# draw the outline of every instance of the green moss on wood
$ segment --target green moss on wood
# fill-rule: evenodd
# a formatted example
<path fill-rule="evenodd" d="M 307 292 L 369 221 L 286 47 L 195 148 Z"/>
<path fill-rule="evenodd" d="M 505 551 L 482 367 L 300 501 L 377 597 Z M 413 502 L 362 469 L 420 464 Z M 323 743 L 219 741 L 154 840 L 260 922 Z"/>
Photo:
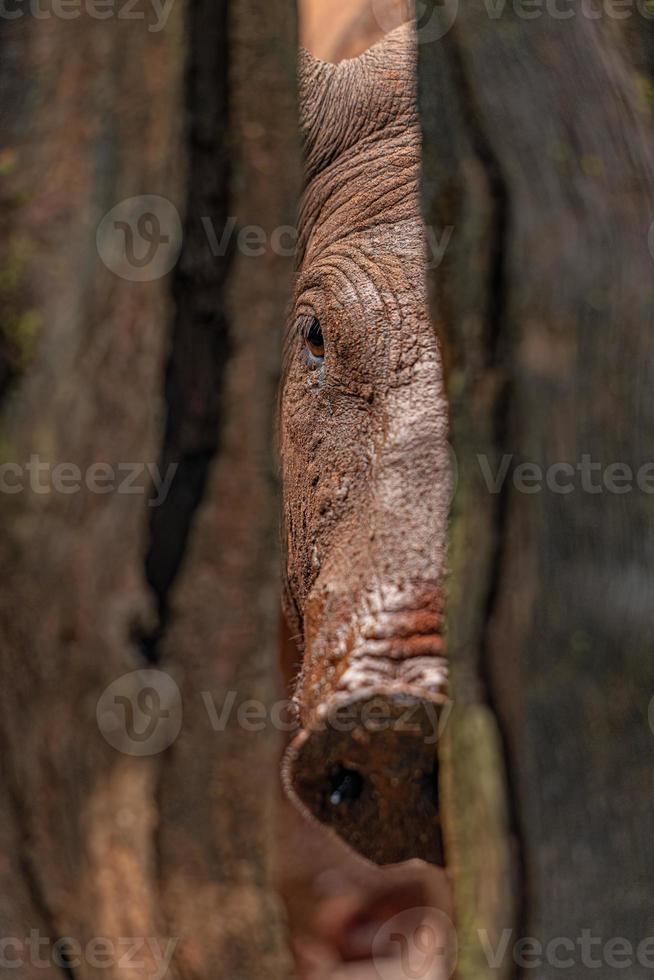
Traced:
<path fill-rule="evenodd" d="M 19 373 L 23 373 L 33 361 L 37 349 L 42 323 L 40 311 L 32 309 L 16 315 L 0 318 L 0 328 L 3 338 L 14 353 L 14 359 L 15 367 Z"/>
<path fill-rule="evenodd" d="M 441 777 L 448 865 L 455 881 L 455 899 L 458 946 L 457 977 L 478 980 L 507 980 L 512 974 L 512 964 L 509 960 L 493 967 L 487 959 L 485 943 L 496 949 L 503 929 L 512 926 L 514 921 L 511 856 L 502 748 L 497 723 L 491 711 L 482 704 L 455 705 L 442 742 Z"/>
<path fill-rule="evenodd" d="M 36 355 L 42 324 L 42 316 L 39 310 L 29 304 L 29 295 L 28 276 L 35 249 L 31 239 L 26 233 L 18 233 L 10 237 L 5 249 L 4 261 L 0 267 L 0 354 L 7 362 L 14 377 L 22 375 L 29 367 Z M 3 164 L 0 156 L 0 170 Z"/>
<path fill-rule="evenodd" d="M 641 97 L 644 102 L 650 109 L 654 109 L 654 82 L 648 75 L 642 74 L 636 74 L 636 83 Z M 654 16 L 654 2 L 649 2 L 645 5 L 651 10 Z"/>

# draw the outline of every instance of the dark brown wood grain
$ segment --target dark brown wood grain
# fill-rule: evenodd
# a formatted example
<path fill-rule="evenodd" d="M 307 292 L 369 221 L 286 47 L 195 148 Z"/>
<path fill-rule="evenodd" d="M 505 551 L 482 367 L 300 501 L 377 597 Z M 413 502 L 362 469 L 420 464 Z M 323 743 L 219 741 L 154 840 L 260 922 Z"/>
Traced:
<path fill-rule="evenodd" d="M 163 660 L 178 672 L 187 710 L 184 730 L 173 748 L 161 786 L 162 825 L 159 840 L 164 908 L 175 934 L 181 936 L 178 961 L 184 976 L 253 980 L 258 977 L 288 977 L 290 969 L 280 929 L 280 906 L 270 887 L 271 824 L 278 779 L 279 733 L 270 722 L 269 709 L 276 693 L 277 638 L 280 605 L 276 483 L 273 431 L 283 320 L 293 267 L 293 256 L 278 254 L 272 246 L 274 229 L 294 224 L 301 167 L 295 93 L 296 38 L 293 13 L 280 2 L 262 8 L 250 1 L 230 10 L 229 128 L 227 137 L 231 152 L 229 214 L 238 218 L 238 228 L 257 225 L 265 234 L 265 253 L 255 258 L 234 250 L 220 290 L 220 309 L 228 330 L 230 357 L 223 375 L 219 436 L 220 449 L 211 466 L 204 500 L 194 519 L 182 568 L 170 600 L 170 624 L 161 646 Z M 266 720 L 243 726 L 238 708 L 245 701 L 256 701 Z M 234 706 L 223 728 L 217 731 L 206 708 L 208 700 L 220 715 L 225 704 Z M 186 377 L 186 395 L 195 396 L 192 373 Z"/>
<path fill-rule="evenodd" d="M 453 27 L 439 40 L 420 47 L 421 107 L 425 138 L 425 213 L 430 224 L 455 226 L 450 246 L 433 279 L 436 319 L 446 357 L 453 435 L 461 476 L 453 516 L 449 634 L 455 698 L 446 794 L 464 940 L 460 975 L 480 977 L 488 968 L 474 927 L 516 928 L 502 966 L 508 975 L 521 972 L 510 956 L 512 944 L 519 937 L 565 938 L 576 944 L 574 976 L 613 977 L 614 968 L 601 951 L 607 940 L 624 936 L 634 945 L 630 977 L 645 977 L 648 969 L 635 957 L 638 944 L 652 934 L 652 850 L 648 843 L 654 814 L 653 735 L 647 707 L 654 691 L 654 605 L 652 497 L 636 484 L 637 469 L 654 458 L 654 268 L 647 237 L 654 213 L 651 107 L 624 34 L 609 17 L 520 18 L 508 4 L 501 18 L 492 18 L 482 0 L 461 5 Z M 498 494 L 488 492 L 479 456 L 494 474 L 504 453 L 514 463 L 583 465 L 584 453 L 604 471 L 613 463 L 628 464 L 634 475 L 630 492 L 590 491 L 575 468 L 572 492 L 520 492 L 510 473 Z M 480 851 L 471 814 L 489 813 L 496 862 Z M 596 969 L 582 962 L 579 938 L 586 927 L 602 939 Z M 499 758 L 509 790 L 499 795 L 484 785 Z M 489 754 L 489 727 L 476 725 L 481 711 L 497 734 L 500 751 Z M 515 915 L 506 903 L 506 886 L 513 879 L 518 902 Z M 539 977 L 555 977 L 562 972 L 544 958 Z M 643 35 L 652 28 L 643 21 L 631 28 Z"/>
<path fill-rule="evenodd" d="M 112 465 L 158 458 L 163 357 L 170 307 L 165 280 L 137 284 L 116 276 L 103 264 L 96 248 L 96 231 L 102 216 L 123 199 L 148 192 L 181 201 L 181 102 L 184 48 L 180 8 L 176 8 L 164 32 L 149 32 L 144 21 L 46 18 L 2 21 L 3 199 L 10 204 L 3 216 L 3 333 L 21 354 L 2 405 L 2 461 L 25 468 L 33 454 L 47 464 L 72 463 L 84 472 L 99 461 Z M 158 907 L 157 862 L 152 833 L 152 803 L 159 763 L 118 753 L 102 738 L 95 717 L 97 699 L 110 681 L 142 664 L 132 637 L 153 615 L 144 583 L 142 550 L 147 516 L 145 495 L 33 492 L 27 483 L 19 494 L 0 494 L 0 630 L 4 837 L 2 934 L 23 942 L 35 928 L 48 942 L 41 954 L 52 963 L 52 946 L 59 937 L 72 936 L 84 946 L 95 937 L 166 936 Z M 24 950 L 20 953 L 23 976 L 40 976 L 44 969 Z M 150 975 L 154 964 L 146 951 L 141 974 Z M 74 972 L 87 976 L 96 972 L 84 961 Z M 107 975 L 119 974 L 115 958 Z"/>
<path fill-rule="evenodd" d="M 278 741 L 270 728 L 259 738 L 239 729 L 235 715 L 224 733 L 213 732 L 201 693 L 210 692 L 218 706 L 233 688 L 268 705 L 273 693 L 278 600 L 273 422 L 281 324 L 294 260 L 267 252 L 261 259 L 213 255 L 199 219 L 211 217 L 220 238 L 226 217 L 267 229 L 293 222 L 300 168 L 295 105 L 295 12 L 285 4 L 173 4 L 162 30 L 148 30 L 151 6 L 138 7 L 146 19 L 27 17 L 0 22 L 1 199 L 0 463 L 24 467 L 35 454 L 50 467 L 69 463 L 85 474 L 92 465 L 179 463 L 201 459 L 202 478 L 193 482 L 185 466 L 175 490 L 182 520 L 166 546 L 166 521 L 152 520 L 147 484 L 142 493 L 36 492 L 0 493 L 0 735 L 2 762 L 0 830 L 0 935 L 24 941 L 35 928 L 48 942 L 49 969 L 21 947 L 20 976 L 118 977 L 125 947 L 99 968 L 83 955 L 52 961 L 52 944 L 66 935 L 85 947 L 93 938 L 142 940 L 132 975 L 162 977 L 154 943 L 173 946 L 167 977 L 289 977 L 278 908 L 269 886 L 268 865 Z M 186 220 L 184 255 L 176 272 L 146 283 L 110 272 L 95 243 L 102 217 L 120 202 L 137 195 L 161 195 Z M 99 697 L 118 678 L 131 698 L 133 670 L 156 668 L 174 679 L 183 694 L 184 718 L 179 743 L 158 754 L 126 754 L 106 742 L 95 719 Z M 146 579 L 147 551 L 160 557 L 163 576 Z M 173 620 L 156 620 L 171 604 Z"/>

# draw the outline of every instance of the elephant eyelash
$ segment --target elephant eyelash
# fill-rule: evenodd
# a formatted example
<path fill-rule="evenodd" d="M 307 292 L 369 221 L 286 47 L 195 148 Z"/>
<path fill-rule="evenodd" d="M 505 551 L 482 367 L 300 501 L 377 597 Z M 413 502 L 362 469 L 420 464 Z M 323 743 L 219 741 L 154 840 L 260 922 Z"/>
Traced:
<path fill-rule="evenodd" d="M 302 313 L 297 320 L 297 331 L 302 347 L 302 354 L 305 366 L 310 372 L 307 382 L 307 388 L 316 392 L 323 391 L 326 383 L 325 370 L 325 349 L 320 320 L 312 313 Z"/>
<path fill-rule="evenodd" d="M 312 367 L 320 366 L 324 363 L 325 351 L 325 343 L 320 320 L 313 314 L 302 314 L 298 319 L 298 332 L 302 340 L 307 358 L 307 363 Z"/>

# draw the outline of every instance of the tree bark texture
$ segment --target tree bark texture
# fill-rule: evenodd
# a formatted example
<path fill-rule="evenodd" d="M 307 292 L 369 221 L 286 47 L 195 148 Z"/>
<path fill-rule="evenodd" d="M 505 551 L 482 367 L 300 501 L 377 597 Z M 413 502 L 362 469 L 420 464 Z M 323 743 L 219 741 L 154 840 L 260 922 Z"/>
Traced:
<path fill-rule="evenodd" d="M 12 465 L 7 484 L 23 479 L 23 490 L 0 493 L 1 812 L 0 935 L 15 938 L 22 976 L 122 976 L 120 938 L 142 938 L 132 975 L 162 977 L 156 942 L 172 953 L 167 977 L 288 978 L 290 971 L 268 871 L 277 743 L 269 727 L 259 735 L 241 730 L 234 710 L 220 732 L 212 728 L 209 700 L 219 712 L 230 690 L 270 705 L 274 691 L 278 593 L 273 422 L 279 340 L 294 259 L 271 248 L 269 235 L 279 225 L 292 225 L 300 181 L 295 70 L 296 29 L 294 5 L 200 0 L 193 4 L 172 3 L 165 26 L 152 31 L 150 4 L 134 8 L 144 19 L 24 16 L 0 22 L 1 195 L 0 463 Z M 149 281 L 130 275 L 126 236 L 100 239 L 102 217 L 124 200 L 145 195 L 164 199 L 164 215 L 181 214 L 184 230 L 181 257 L 174 271 Z M 157 671 L 182 698 L 160 716 L 182 726 L 179 737 L 152 755 L 129 744 L 128 713 L 154 704 L 138 670 Z M 149 507 L 147 482 L 139 492 L 90 492 L 83 480 L 91 467 L 157 464 L 177 466 L 167 506 Z M 229 215 L 266 232 L 265 255 L 248 259 L 233 247 L 214 255 L 206 218 L 219 238 Z M 110 684 L 127 731 L 125 752 L 108 743 L 99 725 L 99 706 Z M 52 945 L 69 936 L 84 950 L 97 937 L 114 944 L 107 963 L 68 950 L 52 957 Z M 83 474 L 80 492 L 58 492 L 51 487 L 54 468 L 64 462 Z M 48 941 L 39 964 L 23 942 L 33 929 Z M 38 492 L 25 464 L 39 464 Z M 174 220 L 167 240 L 175 248 Z"/>
<path fill-rule="evenodd" d="M 424 207 L 428 225 L 454 228 L 444 260 L 432 275 L 434 311 L 445 357 L 459 484 L 454 504 L 448 633 L 455 705 L 446 739 L 447 766 L 443 789 L 458 907 L 461 977 L 520 975 L 510 951 L 516 939 L 532 935 L 544 944 L 558 936 L 575 942 L 574 976 L 614 977 L 614 968 L 594 945 L 595 967 L 581 961 L 578 942 L 585 928 L 605 941 L 624 936 L 636 947 L 654 932 L 654 853 L 650 841 L 654 812 L 653 735 L 647 709 L 654 690 L 654 597 L 652 497 L 637 486 L 635 473 L 654 458 L 654 271 L 650 228 L 654 215 L 652 120 L 643 52 L 651 49 L 651 24 L 643 19 L 630 25 L 643 41 L 638 65 L 626 31 L 607 15 L 592 20 L 576 5 L 571 19 L 519 17 L 513 4 L 493 18 L 484 0 L 469 0 L 452 19 L 452 5 L 427 4 L 420 48 L 420 96 L 425 142 Z M 522 492 L 513 471 L 522 462 L 572 465 L 572 492 L 559 493 L 552 483 L 570 483 L 569 470 L 556 472 L 540 491 Z M 515 930 L 500 969 L 490 969 L 477 930 L 487 928 L 494 946 L 505 927 Z M 630 491 L 610 492 L 601 481 L 612 463 L 627 464 L 634 473 Z M 495 493 L 489 485 L 507 454 L 511 457 L 507 478 Z M 545 957 L 536 975 L 545 979 L 562 973 Z M 644 977 L 648 971 L 634 956 L 629 977 Z M 582 476 L 585 455 L 594 465 L 592 479 Z"/>

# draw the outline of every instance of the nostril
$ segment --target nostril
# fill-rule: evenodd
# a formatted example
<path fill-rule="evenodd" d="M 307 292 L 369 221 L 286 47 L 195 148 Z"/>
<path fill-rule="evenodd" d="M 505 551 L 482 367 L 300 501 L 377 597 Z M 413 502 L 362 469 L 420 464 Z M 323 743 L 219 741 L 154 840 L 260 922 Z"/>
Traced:
<path fill-rule="evenodd" d="M 438 805 L 438 762 L 436 748 L 440 703 L 400 691 L 382 689 L 328 705 L 326 714 L 315 719 L 316 725 L 303 730 L 288 748 L 284 764 L 284 782 L 292 798 L 304 812 L 329 827 L 363 856 L 382 865 L 415 858 L 438 864 L 443 864 L 443 847 Z"/>
<path fill-rule="evenodd" d="M 364 780 L 360 773 L 353 769 L 349 769 L 339 764 L 332 771 L 329 782 L 329 801 L 332 806 L 339 806 L 342 802 L 356 800 L 362 792 Z"/>

